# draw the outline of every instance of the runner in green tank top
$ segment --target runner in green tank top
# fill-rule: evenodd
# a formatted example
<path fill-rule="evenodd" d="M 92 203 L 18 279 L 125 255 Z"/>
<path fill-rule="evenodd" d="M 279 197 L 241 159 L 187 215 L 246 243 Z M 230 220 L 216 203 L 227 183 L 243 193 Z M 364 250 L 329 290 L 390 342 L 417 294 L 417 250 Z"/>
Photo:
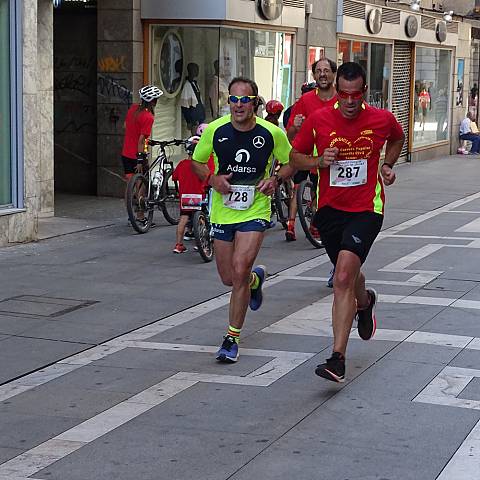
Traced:
<path fill-rule="evenodd" d="M 235 362 L 238 358 L 238 342 L 248 306 L 253 310 L 258 310 L 263 300 L 262 285 L 266 277 L 266 268 L 260 265 L 252 268 L 262 243 L 271 216 L 270 199 L 280 179 L 286 179 L 292 175 L 293 169 L 288 164 L 291 147 L 285 134 L 280 128 L 255 116 L 254 109 L 258 99 L 258 87 L 252 80 L 238 76 L 229 84 L 229 102 L 231 114 L 210 123 L 196 147 L 193 158 L 193 169 L 202 180 L 206 180 L 213 190 L 212 210 L 210 215 L 214 230 L 215 259 L 222 282 L 232 288 L 229 312 L 229 325 L 227 333 L 216 357 L 221 362 Z M 281 165 L 280 171 L 270 177 L 273 155 Z M 210 154 L 214 154 L 215 174 L 210 174 L 207 164 Z"/>

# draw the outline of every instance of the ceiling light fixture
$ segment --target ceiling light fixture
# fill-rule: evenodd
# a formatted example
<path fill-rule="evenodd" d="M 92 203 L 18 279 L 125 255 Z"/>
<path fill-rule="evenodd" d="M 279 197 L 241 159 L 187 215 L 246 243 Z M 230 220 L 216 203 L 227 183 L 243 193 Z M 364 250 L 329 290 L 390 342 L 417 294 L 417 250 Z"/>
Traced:
<path fill-rule="evenodd" d="M 420 11 L 421 5 L 420 7 L 421 0 L 412 0 L 411 5 L 410 3 L 410 8 L 411 10 L 416 12 Z"/>
<path fill-rule="evenodd" d="M 443 18 L 446 22 L 452 22 L 453 20 L 453 11 L 448 11 L 444 13 Z"/>

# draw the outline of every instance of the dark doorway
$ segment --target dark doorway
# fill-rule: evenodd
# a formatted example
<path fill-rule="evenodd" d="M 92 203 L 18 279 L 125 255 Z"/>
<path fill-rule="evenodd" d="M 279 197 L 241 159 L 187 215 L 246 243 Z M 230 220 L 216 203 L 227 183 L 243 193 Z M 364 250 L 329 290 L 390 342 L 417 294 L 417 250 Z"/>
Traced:
<path fill-rule="evenodd" d="M 96 137 L 97 129 L 96 86 L 97 56 L 97 12 L 95 2 L 89 1 L 85 3 L 75 2 L 63 2 L 61 6 L 54 11 L 54 95 L 55 191 L 78 194 L 96 195 L 97 143 Z"/>

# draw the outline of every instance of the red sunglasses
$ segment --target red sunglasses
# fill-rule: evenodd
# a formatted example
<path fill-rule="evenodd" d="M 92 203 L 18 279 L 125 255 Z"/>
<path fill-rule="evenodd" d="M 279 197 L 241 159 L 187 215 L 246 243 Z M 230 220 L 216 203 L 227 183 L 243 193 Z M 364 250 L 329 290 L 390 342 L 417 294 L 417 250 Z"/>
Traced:
<path fill-rule="evenodd" d="M 346 99 L 350 98 L 353 100 L 358 100 L 362 99 L 364 95 L 364 91 L 360 91 L 348 92 L 340 90 L 337 90 L 337 96 L 342 99 Z"/>

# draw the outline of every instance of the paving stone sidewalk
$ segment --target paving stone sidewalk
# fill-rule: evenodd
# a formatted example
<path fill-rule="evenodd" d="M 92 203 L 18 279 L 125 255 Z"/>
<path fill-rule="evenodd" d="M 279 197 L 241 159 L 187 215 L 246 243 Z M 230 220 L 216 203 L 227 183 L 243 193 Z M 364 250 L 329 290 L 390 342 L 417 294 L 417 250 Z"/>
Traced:
<path fill-rule="evenodd" d="M 228 293 L 218 280 L 214 264 L 204 264 L 196 252 L 173 256 L 174 228 L 157 218 L 159 226 L 146 235 L 135 235 L 126 224 L 120 204 L 99 220 L 108 226 L 52 237 L 37 243 L 0 249 L 0 432 L 0 480 L 41 479 L 252 479 L 431 479 L 450 480 L 477 479 L 480 468 L 480 202 L 477 159 L 453 156 L 397 168 L 398 183 L 387 189 L 387 213 L 383 231 L 365 266 L 368 281 L 380 294 L 378 330 L 374 340 L 364 343 L 354 332 L 348 349 L 347 382 L 340 386 L 314 377 L 314 367 L 329 355 L 332 343 L 330 322 L 331 290 L 324 285 L 330 268 L 328 259 L 303 239 L 287 244 L 279 227 L 269 231 L 259 261 L 267 264 L 272 275 L 267 283 L 265 304 L 258 313 L 249 312 L 242 337 L 240 362 L 234 365 L 218 365 L 212 360 L 225 326 Z M 89 200 L 85 222 L 96 208 Z"/>

